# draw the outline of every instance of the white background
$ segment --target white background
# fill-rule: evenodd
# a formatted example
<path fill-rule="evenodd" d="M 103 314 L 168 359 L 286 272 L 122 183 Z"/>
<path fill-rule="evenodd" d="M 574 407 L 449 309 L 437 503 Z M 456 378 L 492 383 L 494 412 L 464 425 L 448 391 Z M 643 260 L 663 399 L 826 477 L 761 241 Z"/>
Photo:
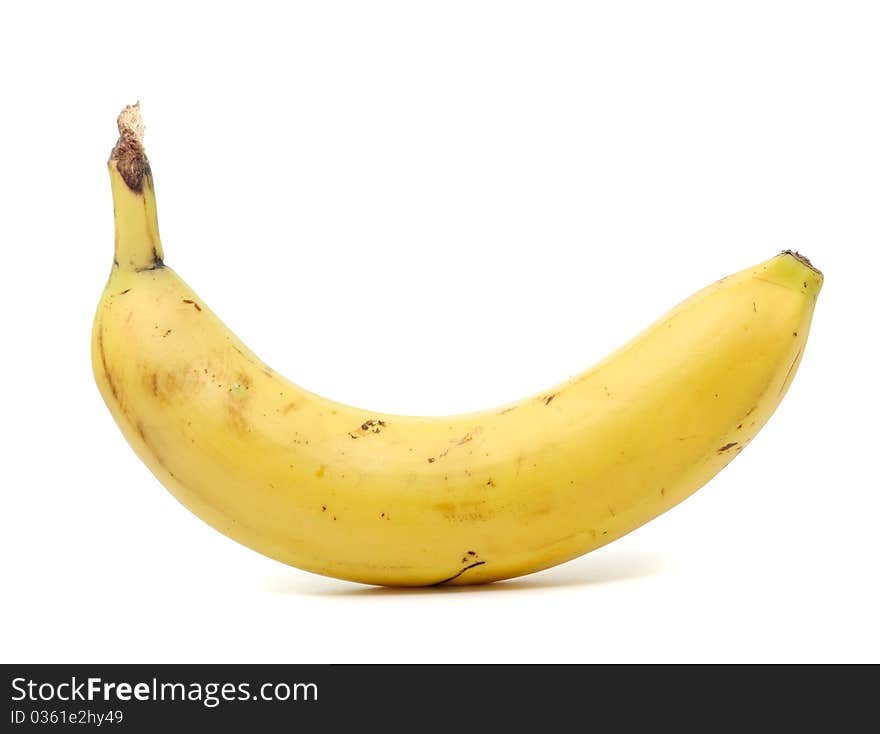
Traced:
<path fill-rule="evenodd" d="M 3 320 L 2 658 L 7 662 L 72 661 L 879 661 L 877 309 L 880 271 L 880 12 L 873 2 L 322 2 L 25 4 L 0 9 L 0 184 Z M 308 388 L 346 402 L 395 412 L 450 413 L 492 406 L 541 389 L 582 370 L 696 289 L 789 247 L 808 254 L 827 275 L 805 359 L 784 404 L 747 451 L 693 498 L 622 540 L 554 570 L 482 588 L 394 591 L 323 579 L 268 560 L 209 529 L 172 499 L 127 447 L 94 386 L 89 359 L 90 323 L 113 257 L 112 207 L 105 164 L 122 104 L 141 99 L 167 260 L 270 365 Z"/>

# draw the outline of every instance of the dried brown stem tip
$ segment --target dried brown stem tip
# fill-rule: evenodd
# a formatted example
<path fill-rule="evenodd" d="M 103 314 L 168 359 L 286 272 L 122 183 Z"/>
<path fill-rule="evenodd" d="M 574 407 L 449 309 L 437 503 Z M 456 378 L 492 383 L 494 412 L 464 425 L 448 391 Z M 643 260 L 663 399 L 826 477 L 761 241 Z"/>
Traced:
<path fill-rule="evenodd" d="M 782 252 L 783 255 L 790 255 L 809 268 L 817 273 L 821 275 L 821 271 L 813 265 L 809 259 L 805 256 L 796 251 L 794 251 L 787 249 Z"/>
<path fill-rule="evenodd" d="M 127 105 L 118 116 L 117 121 L 120 136 L 116 145 L 111 152 L 110 161 L 115 164 L 121 176 L 132 191 L 138 192 L 142 190 L 144 176 L 149 173 L 149 164 L 143 147 L 144 125 L 141 115 L 138 102 L 133 105 Z"/>

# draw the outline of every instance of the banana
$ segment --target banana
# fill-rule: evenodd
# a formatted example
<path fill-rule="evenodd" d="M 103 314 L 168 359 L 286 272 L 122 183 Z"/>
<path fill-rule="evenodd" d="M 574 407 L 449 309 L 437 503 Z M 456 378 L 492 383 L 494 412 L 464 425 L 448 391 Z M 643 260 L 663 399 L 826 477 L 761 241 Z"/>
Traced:
<path fill-rule="evenodd" d="M 180 502 L 218 531 L 272 558 L 315 573 L 369 584 L 411 586 L 491 582 L 540 570 L 584 554 L 626 534 L 680 502 L 704 484 L 745 448 L 780 403 L 801 361 L 823 275 L 805 258 L 789 251 L 700 290 L 596 366 L 544 392 L 496 409 L 449 417 L 415 417 L 386 414 L 340 404 L 304 390 L 273 371 L 228 330 L 208 306 L 163 260 L 152 176 L 142 144 L 143 126 L 137 106 L 128 106 L 118 120 L 120 137 L 109 162 L 115 217 L 115 259 L 93 326 L 92 359 L 97 385 L 120 429 L 139 457 Z"/>

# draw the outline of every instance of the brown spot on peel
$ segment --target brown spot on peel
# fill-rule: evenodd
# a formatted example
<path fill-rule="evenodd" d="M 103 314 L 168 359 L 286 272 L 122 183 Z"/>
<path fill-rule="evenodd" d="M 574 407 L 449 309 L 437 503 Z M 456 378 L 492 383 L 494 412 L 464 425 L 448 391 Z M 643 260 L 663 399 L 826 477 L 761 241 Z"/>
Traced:
<path fill-rule="evenodd" d="M 738 445 L 738 442 L 732 442 L 727 444 L 726 444 L 718 449 L 717 453 L 721 454 Z"/>
<path fill-rule="evenodd" d="M 385 421 L 377 419 L 369 419 L 362 423 L 359 428 L 361 435 L 365 435 L 369 433 L 377 434 L 381 433 L 382 429 L 387 425 Z M 353 432 L 349 432 L 349 436 L 355 439 L 360 437 Z"/>

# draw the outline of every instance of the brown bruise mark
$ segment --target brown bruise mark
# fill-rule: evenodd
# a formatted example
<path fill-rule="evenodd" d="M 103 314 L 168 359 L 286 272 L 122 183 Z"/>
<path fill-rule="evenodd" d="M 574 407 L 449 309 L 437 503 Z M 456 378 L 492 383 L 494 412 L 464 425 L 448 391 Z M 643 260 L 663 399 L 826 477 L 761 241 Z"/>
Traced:
<path fill-rule="evenodd" d="M 158 372 L 152 372 L 150 375 L 150 386 L 151 392 L 154 397 L 159 397 L 158 376 Z"/>
<path fill-rule="evenodd" d="M 433 463 L 437 460 L 433 457 L 428 457 L 427 462 L 429 463 Z"/>
<path fill-rule="evenodd" d="M 496 485 L 495 480 L 491 478 L 490 477 L 486 483 L 486 487 L 487 486 L 495 487 Z"/>
<path fill-rule="evenodd" d="M 745 417 L 747 417 L 751 415 L 757 408 L 759 406 L 755 405 L 745 414 Z"/>
<path fill-rule="evenodd" d="M 236 429 L 243 433 L 250 433 L 251 431 L 247 421 L 243 415 L 242 407 L 231 401 L 226 406 L 232 422 Z"/>
<path fill-rule="evenodd" d="M 281 413 L 284 415 L 296 410 L 300 407 L 301 401 L 292 401 L 287 404 L 281 409 Z"/>
<path fill-rule="evenodd" d="M 172 329 L 168 329 L 163 333 L 162 337 L 165 338 L 172 333 Z"/>
<path fill-rule="evenodd" d="M 243 433 L 250 433 L 252 430 L 247 419 L 244 414 L 248 402 L 248 397 L 243 394 L 250 389 L 250 380 L 247 375 L 243 373 L 239 373 L 235 378 L 235 382 L 226 389 L 227 398 L 225 402 L 227 411 L 232 423 L 237 430 Z"/>
<path fill-rule="evenodd" d="M 490 518 L 492 514 L 487 508 L 488 506 L 486 500 L 479 500 L 475 501 L 464 501 L 457 504 L 453 502 L 438 502 L 434 504 L 433 508 L 441 514 L 445 520 L 458 523 L 465 522 L 473 522 L 484 521 Z"/>
<path fill-rule="evenodd" d="M 665 497 L 666 493 L 666 489 L 665 488 L 661 488 L 660 491 L 660 495 L 661 497 Z"/>
<path fill-rule="evenodd" d="M 182 302 L 188 304 L 192 305 L 197 311 L 201 312 L 202 309 L 201 309 L 200 305 L 193 300 L 189 299 L 182 299 Z"/>
<path fill-rule="evenodd" d="M 731 442 L 726 444 L 718 449 L 717 452 L 718 454 L 722 454 L 734 447 L 738 446 L 738 442 Z"/>
<path fill-rule="evenodd" d="M 541 398 L 543 401 L 545 406 L 549 406 L 550 403 L 556 398 L 559 393 L 555 392 Z"/>
<path fill-rule="evenodd" d="M 127 288 L 119 293 L 118 295 L 124 295 L 130 292 L 131 290 L 131 288 Z"/>
<path fill-rule="evenodd" d="M 514 405 L 514 406 L 509 407 L 502 410 L 498 412 L 498 415 L 503 415 L 515 410 L 519 407 L 518 405 Z"/>
<path fill-rule="evenodd" d="M 757 312 L 756 302 L 754 300 L 752 303 L 753 307 L 753 310 L 756 314 Z"/>
<path fill-rule="evenodd" d="M 327 508 L 326 504 L 321 506 L 321 511 L 324 512 L 326 512 Z"/>
<path fill-rule="evenodd" d="M 460 446 L 465 444 L 473 440 L 473 436 L 471 433 L 467 433 L 467 434 L 457 441 L 456 446 Z"/>

